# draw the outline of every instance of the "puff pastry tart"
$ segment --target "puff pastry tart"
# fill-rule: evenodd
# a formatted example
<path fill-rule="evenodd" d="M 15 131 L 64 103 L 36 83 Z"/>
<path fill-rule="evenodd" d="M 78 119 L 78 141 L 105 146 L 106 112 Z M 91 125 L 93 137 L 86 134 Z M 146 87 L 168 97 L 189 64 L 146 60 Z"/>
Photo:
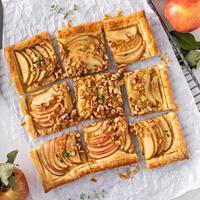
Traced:
<path fill-rule="evenodd" d="M 90 125 L 84 127 L 84 135 L 85 141 L 87 145 L 87 154 L 90 167 L 93 172 L 100 171 L 105 169 L 117 167 L 134 163 L 138 163 L 138 158 L 134 150 L 133 143 L 133 137 L 129 132 L 127 122 L 125 118 L 120 116 L 113 119 L 109 119 L 102 121 L 96 122 Z"/>
<path fill-rule="evenodd" d="M 46 32 L 42 32 L 17 44 L 13 45 L 9 47 L 5 48 L 5 53 L 10 72 L 10 74 L 16 89 L 19 94 L 23 94 L 29 92 L 31 92 L 43 86 L 53 82 L 58 79 L 62 71 L 58 64 L 56 55 L 52 45 L 52 42 L 48 33 Z"/>
<path fill-rule="evenodd" d="M 82 148 L 82 145 L 80 141 L 80 134 L 77 132 L 73 132 L 69 134 L 64 134 L 49 141 L 36 148 L 31 150 L 30 153 L 33 162 L 38 172 L 45 192 L 47 192 L 52 189 L 58 186 L 66 183 L 71 182 L 91 172 L 85 152 Z"/>
<path fill-rule="evenodd" d="M 23 113 L 25 117 L 26 124 L 28 128 L 30 135 L 34 138 L 52 133 L 62 129 L 74 125 L 78 120 L 77 111 L 74 107 L 72 99 L 69 93 L 69 88 L 68 83 L 64 82 L 62 83 L 56 84 L 46 89 L 39 91 L 20 99 L 20 106 Z"/>
<path fill-rule="evenodd" d="M 56 35 L 61 51 L 61 56 L 65 71 L 67 77 L 74 77 L 86 74 L 103 71 L 108 68 L 108 58 L 105 52 L 104 42 L 102 30 L 102 25 L 99 21 L 94 23 L 89 23 L 67 28 L 57 31 Z"/>
<path fill-rule="evenodd" d="M 180 160 L 188 159 L 189 157 L 188 151 L 185 143 L 184 134 L 177 116 L 173 111 L 169 113 L 159 117 L 146 120 L 132 124 L 133 129 L 137 135 L 141 151 L 145 158 L 146 162 L 148 168 L 153 168 L 161 166 L 175 161 Z"/>
<path fill-rule="evenodd" d="M 120 66 L 120 64 L 130 64 L 134 63 L 139 60 L 141 60 L 155 56 L 159 54 L 159 51 L 154 37 L 149 25 L 146 17 L 144 11 L 141 11 L 136 13 L 126 16 L 121 15 L 117 17 L 107 18 L 104 20 L 103 25 L 108 43 L 114 58 L 115 62 Z"/>
<path fill-rule="evenodd" d="M 85 119 L 92 118 L 101 118 L 114 116 L 119 115 L 124 115 L 123 108 L 123 103 L 120 86 L 119 85 L 118 80 L 115 79 L 115 74 L 98 74 L 94 76 L 78 77 L 74 79 L 74 89 L 76 98 L 78 114 L 79 114 L 80 118 Z"/>
<path fill-rule="evenodd" d="M 161 65 L 154 66 L 139 70 L 134 70 L 136 71 L 126 73 L 125 77 L 125 81 L 126 89 L 128 97 L 129 105 L 131 109 L 131 115 L 135 116 L 153 112 L 169 110 L 174 110 L 177 108 L 174 102 L 172 91 L 168 76 L 168 67 L 164 64 L 159 64 Z"/>

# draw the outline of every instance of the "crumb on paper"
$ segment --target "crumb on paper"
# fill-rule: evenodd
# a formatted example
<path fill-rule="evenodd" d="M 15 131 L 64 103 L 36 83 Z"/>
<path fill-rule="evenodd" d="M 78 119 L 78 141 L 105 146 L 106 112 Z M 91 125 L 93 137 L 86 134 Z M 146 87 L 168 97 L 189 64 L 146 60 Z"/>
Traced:
<path fill-rule="evenodd" d="M 133 166 L 133 170 L 132 171 L 131 166 L 127 168 L 126 169 L 125 174 L 121 173 L 123 172 L 118 171 L 118 176 L 122 179 L 132 179 L 139 171 L 139 166 L 140 165 L 136 164 Z"/>
<path fill-rule="evenodd" d="M 127 169 L 126 167 L 126 171 L 125 174 L 122 174 L 122 172 L 118 172 L 118 176 L 123 179 L 130 179 L 131 177 L 131 171 L 129 167 Z"/>
<path fill-rule="evenodd" d="M 94 177 L 93 177 L 89 180 L 92 182 L 96 183 L 97 181 L 98 180 Z"/>
<path fill-rule="evenodd" d="M 161 54 L 160 58 L 165 64 L 169 64 L 167 63 L 171 62 L 171 59 L 168 54 L 169 53 L 166 53 L 162 55 Z"/>
<path fill-rule="evenodd" d="M 20 125 L 23 126 L 25 126 L 26 122 L 24 121 L 22 121 Z"/>

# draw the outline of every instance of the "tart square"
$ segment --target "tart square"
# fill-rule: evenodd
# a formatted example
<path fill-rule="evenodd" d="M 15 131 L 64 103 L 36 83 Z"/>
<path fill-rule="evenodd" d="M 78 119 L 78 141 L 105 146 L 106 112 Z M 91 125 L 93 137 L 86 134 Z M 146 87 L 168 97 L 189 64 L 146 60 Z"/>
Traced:
<path fill-rule="evenodd" d="M 74 79 L 74 88 L 77 106 L 78 113 L 81 119 L 86 119 L 90 118 L 92 119 L 97 118 L 101 118 L 110 117 L 118 115 L 124 115 L 123 107 L 123 103 L 121 91 L 120 86 L 118 80 L 114 77 L 116 77 L 115 74 L 109 74 L 111 73 L 107 74 L 98 74 L 94 76 L 92 76 L 78 77 Z"/>
<path fill-rule="evenodd" d="M 18 94 L 22 94 L 32 92 L 44 86 L 54 82 L 58 79 L 62 72 L 62 70 L 58 64 L 58 60 L 51 41 L 50 36 L 47 32 L 42 32 L 38 34 L 18 43 L 11 46 L 5 48 L 5 54 L 9 68 L 10 74 L 15 87 Z"/>
<path fill-rule="evenodd" d="M 184 133 L 179 120 L 175 112 L 168 112 L 170 113 L 155 118 L 149 119 L 135 123 L 131 124 L 133 130 L 137 136 L 139 143 L 141 151 L 145 158 L 146 164 L 148 168 L 153 168 L 168 164 L 176 161 L 181 160 L 189 159 L 189 156 L 187 148 L 184 137 Z"/>
<path fill-rule="evenodd" d="M 89 23 L 63 29 L 56 32 L 56 36 L 60 47 L 60 51 L 63 65 L 65 70 L 66 77 L 75 77 L 83 75 L 90 74 L 96 72 L 100 72 L 104 70 L 108 69 L 108 58 L 105 51 L 104 38 L 103 39 L 102 22 L 95 22 L 93 23 Z"/>
<path fill-rule="evenodd" d="M 164 63 L 159 65 L 150 67 L 144 69 L 136 70 L 132 72 L 125 73 L 125 83 L 128 99 L 131 112 L 131 115 L 136 116 L 154 112 L 170 110 L 175 110 L 177 107 L 174 101 L 172 89 L 169 79 L 168 74 L 168 68 Z"/>
<path fill-rule="evenodd" d="M 56 84 L 50 87 L 31 94 L 25 97 L 20 99 L 20 104 L 21 110 L 25 117 L 25 121 L 30 135 L 34 138 L 52 133 L 63 129 L 64 128 L 74 125 L 78 121 L 77 112 L 76 108 L 74 108 L 73 100 L 70 95 L 70 90 L 66 81 L 62 83 Z"/>
<path fill-rule="evenodd" d="M 93 172 L 99 171 L 120 166 L 127 165 L 138 162 L 138 158 L 135 152 L 133 145 L 133 135 L 129 131 L 127 122 L 124 117 L 119 116 L 113 119 L 107 119 L 103 121 L 96 122 L 84 127 L 84 138 L 86 143 L 87 151 L 87 155 L 90 167 Z"/>
<path fill-rule="evenodd" d="M 119 67 L 122 64 L 131 64 L 141 60 L 156 56 L 159 54 L 159 51 L 153 34 L 150 28 L 149 24 L 145 15 L 144 11 L 140 11 L 132 14 L 128 16 L 124 16 L 121 14 L 116 17 L 109 17 L 103 21 L 103 25 L 105 32 L 107 41 L 113 56 L 114 60 Z"/>
<path fill-rule="evenodd" d="M 33 162 L 39 175 L 45 192 L 47 192 L 52 189 L 63 184 L 71 182 L 91 172 L 89 165 L 87 161 L 87 157 L 85 152 L 82 147 L 83 146 L 80 140 L 80 132 L 72 132 L 70 133 L 66 133 L 62 135 L 48 141 L 48 142 L 41 145 L 36 148 L 30 150 L 30 154 Z"/>

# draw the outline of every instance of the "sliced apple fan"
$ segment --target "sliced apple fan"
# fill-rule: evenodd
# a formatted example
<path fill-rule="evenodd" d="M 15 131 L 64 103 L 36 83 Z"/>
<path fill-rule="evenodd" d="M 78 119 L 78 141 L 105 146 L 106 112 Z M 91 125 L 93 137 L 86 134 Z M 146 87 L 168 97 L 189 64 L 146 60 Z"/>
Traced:
<path fill-rule="evenodd" d="M 185 143 L 184 134 L 181 125 L 177 116 L 173 111 L 169 113 L 159 117 L 146 120 L 131 124 L 133 130 L 137 136 L 139 144 L 141 151 L 145 158 L 146 162 L 148 168 L 152 168 L 164 165 L 179 160 L 189 159 L 188 151 Z"/>
<path fill-rule="evenodd" d="M 66 133 L 51 140 L 30 151 L 31 157 L 38 172 L 45 191 L 46 192 L 62 184 L 73 181 L 89 173 L 106 169 L 134 163 L 138 162 L 138 158 L 133 147 L 133 139 L 128 130 L 128 126 L 126 120 L 122 117 L 118 117 L 112 120 L 111 119 L 89 125 L 84 128 L 84 136 L 88 152 L 83 149 L 83 145 L 80 140 L 80 134 L 77 132 Z"/>
<path fill-rule="evenodd" d="M 101 118 L 114 116 L 119 115 L 124 115 L 123 107 L 123 103 L 121 91 L 118 80 L 116 80 L 116 78 L 115 74 L 98 74 L 96 75 L 83 77 L 79 77 L 74 79 L 74 87 L 75 95 L 77 102 L 77 108 L 79 116 L 83 119 L 94 118 Z"/>
<path fill-rule="evenodd" d="M 32 37 L 17 44 L 11 46 L 5 49 L 5 53 L 9 67 L 12 80 L 15 85 L 16 89 L 19 94 L 23 94 L 27 92 L 31 92 L 44 86 L 54 82 L 59 79 L 62 73 L 62 69 L 59 67 L 57 59 L 49 34 L 46 32 L 42 32 Z"/>
<path fill-rule="evenodd" d="M 24 114 L 27 127 L 30 134 L 33 138 L 52 133 L 75 124 L 78 122 L 77 111 L 74 107 L 72 99 L 69 93 L 70 91 L 69 87 L 66 81 L 61 83 L 56 84 L 46 89 L 39 91 L 20 99 L 20 106 L 23 113 Z"/>
<path fill-rule="evenodd" d="M 86 74 L 90 74 L 95 72 L 99 72 L 108 69 L 108 58 L 105 52 L 104 41 L 103 35 L 102 26 L 101 22 L 95 22 L 93 23 L 89 23 L 67 28 L 57 31 L 56 36 L 60 47 L 60 51 L 65 72 L 66 77 L 74 77 Z"/>
<path fill-rule="evenodd" d="M 174 110 L 177 108 L 174 101 L 172 89 L 169 81 L 168 74 L 168 70 L 166 64 L 161 64 L 159 65 L 139 70 L 134 70 L 136 71 L 126 73 L 125 77 L 125 81 L 126 89 L 128 97 L 129 104 L 131 111 L 131 115 L 135 116 L 149 113 L 154 112 L 170 110 Z"/>
<path fill-rule="evenodd" d="M 106 36 L 107 41 L 112 53 L 114 60 L 119 67 L 123 64 L 130 64 L 134 63 L 139 60 L 141 60 L 155 56 L 159 54 L 159 51 L 156 42 L 145 15 L 144 11 L 142 11 L 126 16 L 120 15 L 116 17 L 108 17 L 104 20 L 103 24 Z"/>

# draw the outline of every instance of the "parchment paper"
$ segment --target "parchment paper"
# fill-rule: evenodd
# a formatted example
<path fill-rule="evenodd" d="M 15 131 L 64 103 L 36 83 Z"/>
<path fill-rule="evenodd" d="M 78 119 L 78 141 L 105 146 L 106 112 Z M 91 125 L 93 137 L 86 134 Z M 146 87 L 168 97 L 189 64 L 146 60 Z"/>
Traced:
<path fill-rule="evenodd" d="M 29 184 L 30 190 L 33 200 L 65 200 L 69 199 L 74 200 L 80 199 L 80 194 L 105 189 L 107 193 L 104 199 L 122 200 L 143 200 L 158 199 L 162 200 L 174 198 L 189 190 L 195 189 L 200 186 L 200 122 L 200 115 L 196 108 L 193 97 L 185 80 L 181 69 L 174 55 L 167 37 L 157 17 L 150 8 L 145 0 L 76 0 L 72 1 L 68 0 L 3 0 L 4 12 L 4 47 L 17 42 L 34 34 L 40 31 L 48 30 L 54 38 L 55 29 L 63 28 L 63 23 L 62 16 L 50 11 L 51 4 L 57 4 L 67 9 L 72 8 L 74 3 L 78 4 L 79 9 L 71 19 L 74 24 L 77 24 L 102 19 L 103 13 L 107 12 L 114 16 L 120 8 L 126 15 L 136 11 L 144 9 L 154 33 L 162 54 L 168 53 L 172 60 L 169 64 L 170 76 L 174 91 L 175 99 L 180 106 L 179 116 L 184 128 L 186 140 L 190 151 L 190 160 L 176 163 L 154 170 L 146 170 L 144 162 L 140 162 L 141 171 L 132 179 L 128 180 L 122 180 L 117 175 L 117 169 L 109 170 L 86 176 L 72 183 L 65 185 L 53 190 L 46 194 L 44 194 L 38 175 L 30 159 L 28 152 L 29 149 L 62 133 L 57 133 L 34 141 L 29 138 L 25 128 L 19 125 L 23 118 L 19 112 L 18 103 L 18 97 L 16 93 L 9 77 L 3 54 L 1 54 L 2 60 L 2 66 L 0 69 L 0 111 L 1 135 L 12 139 L 13 146 L 18 147 L 20 151 L 18 163 L 25 173 Z M 158 57 L 134 64 L 128 69 L 131 70 L 147 66 L 161 62 Z M 92 183 L 90 180 L 94 175 L 97 179 L 97 183 Z M 80 129 L 81 125 L 65 130 Z M 0 140 L 0 146 L 5 146 L 4 140 Z M 128 112 L 127 100 L 125 102 L 126 111 Z M 129 117 L 129 121 L 133 121 L 137 119 Z M 117 68 L 112 67 L 113 72 Z M 123 87 L 123 94 L 125 97 L 125 92 Z"/>

